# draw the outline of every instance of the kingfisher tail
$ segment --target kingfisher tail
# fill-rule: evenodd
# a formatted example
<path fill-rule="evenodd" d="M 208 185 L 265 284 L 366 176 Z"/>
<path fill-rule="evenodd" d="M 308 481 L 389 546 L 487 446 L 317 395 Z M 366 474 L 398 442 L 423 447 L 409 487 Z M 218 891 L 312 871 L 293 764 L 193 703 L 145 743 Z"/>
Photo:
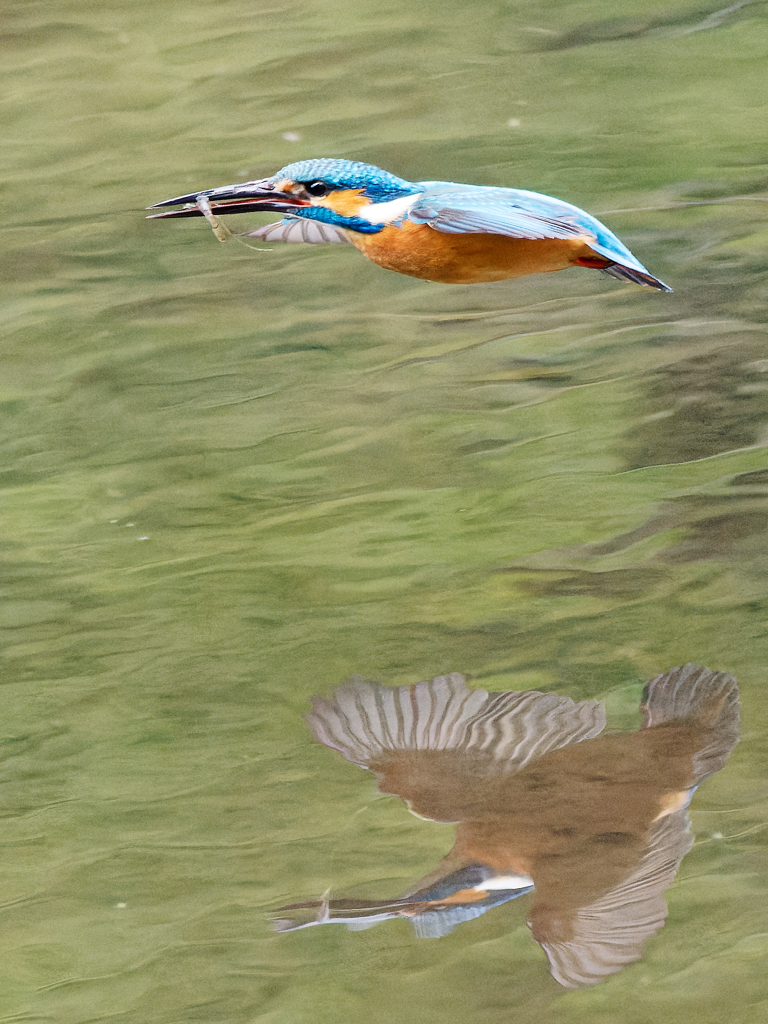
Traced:
<path fill-rule="evenodd" d="M 671 292 L 674 290 L 663 282 L 644 271 L 614 263 L 606 267 L 601 268 L 605 274 L 619 280 L 630 282 L 655 289 L 664 292 Z"/>

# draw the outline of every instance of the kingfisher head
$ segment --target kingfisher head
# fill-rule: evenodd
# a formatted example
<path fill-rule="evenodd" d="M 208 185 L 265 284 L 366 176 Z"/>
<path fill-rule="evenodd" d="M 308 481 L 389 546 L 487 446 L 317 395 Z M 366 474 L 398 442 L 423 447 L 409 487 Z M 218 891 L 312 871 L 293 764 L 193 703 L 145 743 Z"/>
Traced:
<path fill-rule="evenodd" d="M 201 198 L 207 199 L 216 213 L 259 212 L 274 212 L 326 222 L 336 226 L 368 233 L 378 232 L 385 224 L 400 221 L 424 188 L 372 165 L 341 159 L 320 158 L 295 162 L 284 167 L 268 178 L 196 192 L 161 202 L 150 208 L 184 205 L 184 209 L 153 215 L 157 217 L 194 216 L 201 214 L 196 205 Z"/>
<path fill-rule="evenodd" d="M 267 180 L 277 189 L 299 195 L 310 200 L 324 199 L 339 193 L 357 193 L 361 199 L 360 206 L 384 202 L 419 193 L 422 189 L 414 184 L 375 166 L 356 161 L 323 158 L 301 161 L 287 165 Z"/>

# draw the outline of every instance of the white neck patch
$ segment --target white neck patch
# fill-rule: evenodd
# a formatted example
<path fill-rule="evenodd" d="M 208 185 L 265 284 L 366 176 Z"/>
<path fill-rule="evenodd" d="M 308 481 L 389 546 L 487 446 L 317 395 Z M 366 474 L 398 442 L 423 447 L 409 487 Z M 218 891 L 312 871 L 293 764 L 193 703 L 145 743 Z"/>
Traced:
<path fill-rule="evenodd" d="M 405 216 L 421 197 L 421 193 L 409 195 L 382 203 L 373 203 L 356 211 L 356 215 L 374 224 L 389 223 L 400 219 Z"/>
<path fill-rule="evenodd" d="M 533 879 L 528 876 L 515 874 L 500 876 L 494 876 L 474 886 L 474 889 L 480 891 L 503 890 L 514 890 L 528 887 L 533 885 Z"/>

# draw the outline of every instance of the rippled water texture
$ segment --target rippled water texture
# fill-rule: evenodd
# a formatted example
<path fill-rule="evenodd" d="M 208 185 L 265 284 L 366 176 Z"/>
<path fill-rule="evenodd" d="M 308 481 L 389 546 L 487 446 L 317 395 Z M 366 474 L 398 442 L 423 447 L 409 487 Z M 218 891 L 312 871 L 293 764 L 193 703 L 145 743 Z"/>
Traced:
<path fill-rule="evenodd" d="M 0 1020 L 80 1022 L 461 1023 L 572 1024 L 762 1024 L 766 1016 L 766 627 L 768 552 L 768 150 L 766 143 L 768 8 L 762 0 L 725 6 L 656 2 L 439 3 L 84 3 L 7 4 L 0 34 L 3 132 L 2 488 L 3 873 Z M 419 821 L 363 772 L 313 741 L 303 715 L 349 675 L 400 685 L 457 671 L 485 690 L 537 690 L 606 703 L 609 726 L 635 729 L 643 682 L 689 660 L 735 675 L 741 688 L 742 742 L 690 805 L 696 841 L 666 895 L 670 916 L 639 962 L 593 988 L 564 993 L 525 925 L 527 896 L 495 908 L 439 940 L 418 939 L 404 920 L 354 934 L 340 927 L 273 934 L 266 917 L 287 902 L 335 894 L 396 894 L 430 870 L 452 846 L 453 826 Z M 598 215 L 675 294 L 655 294 L 583 269 L 470 288 L 426 283 L 381 271 L 347 246 L 252 250 L 216 241 L 203 221 L 146 222 L 144 206 L 180 192 L 259 177 L 309 155 L 369 160 L 403 176 L 521 187 L 559 196 Z"/>

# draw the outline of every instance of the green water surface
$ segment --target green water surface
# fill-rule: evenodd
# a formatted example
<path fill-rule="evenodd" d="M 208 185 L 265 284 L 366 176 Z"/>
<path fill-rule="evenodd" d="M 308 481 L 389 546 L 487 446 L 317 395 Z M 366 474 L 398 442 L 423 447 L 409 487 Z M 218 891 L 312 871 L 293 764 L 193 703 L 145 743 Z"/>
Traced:
<path fill-rule="evenodd" d="M 6 4 L 0 37 L 2 232 L 2 603 L 0 1022 L 352 1024 L 507 1024 L 761 1024 L 767 1019 L 768 605 L 768 4 L 673 0 L 405 4 L 402 0 L 18 2 Z M 670 917 L 639 963 L 591 990 L 564 993 L 526 927 L 523 900 L 494 910 L 437 941 L 419 940 L 402 920 L 356 934 L 334 926 L 275 936 L 265 916 L 282 903 L 365 887 L 390 895 L 430 869 L 451 845 L 452 827 L 415 820 L 398 800 L 377 795 L 373 778 L 312 742 L 303 719 L 313 693 L 327 694 L 351 673 L 398 685 L 456 670 L 487 689 L 538 689 L 606 700 L 612 724 L 632 728 L 643 681 L 687 660 L 736 674 L 742 689 L 743 739 L 725 768 L 694 796 L 695 845 L 668 894 Z M 469 288 L 431 284 L 382 271 L 349 247 L 275 247 L 266 253 L 216 241 L 203 221 L 146 222 L 143 207 L 172 195 L 264 175 L 311 155 L 369 160 L 405 177 L 515 186 L 553 194 L 598 214 L 675 293 L 664 296 L 582 269 Z"/>

